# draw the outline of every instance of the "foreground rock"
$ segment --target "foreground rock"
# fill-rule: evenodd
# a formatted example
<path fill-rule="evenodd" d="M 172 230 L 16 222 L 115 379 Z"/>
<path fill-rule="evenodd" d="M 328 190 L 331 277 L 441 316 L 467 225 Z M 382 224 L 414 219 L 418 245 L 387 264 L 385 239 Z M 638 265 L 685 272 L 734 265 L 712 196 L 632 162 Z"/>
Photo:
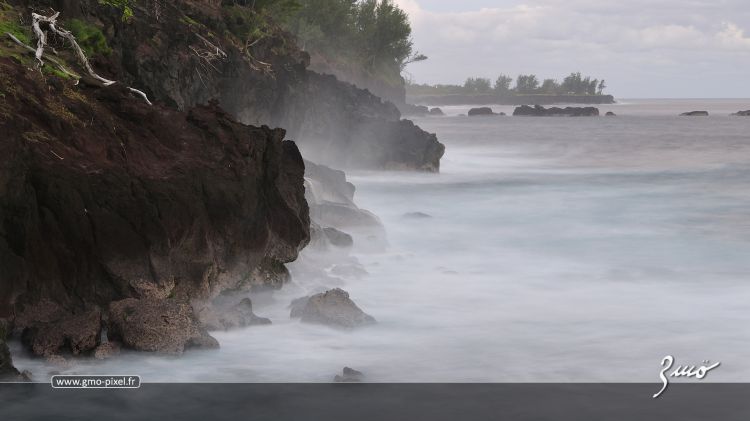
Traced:
<path fill-rule="evenodd" d="M 179 354 L 190 348 L 218 348 L 219 343 L 201 327 L 193 312 L 193 308 L 189 304 L 177 302 L 176 300 L 135 299 L 131 298 L 112 303 L 110 307 L 108 337 L 123 344 L 125 347 L 136 350 L 172 354 Z"/>
<path fill-rule="evenodd" d="M 344 367 L 341 375 L 336 375 L 334 378 L 334 382 L 339 383 L 355 383 L 362 382 L 365 377 L 363 373 L 357 370 L 353 369 L 349 367 Z"/>
<path fill-rule="evenodd" d="M 62 312 L 52 320 L 44 322 L 35 322 L 23 329 L 22 340 L 25 346 L 34 354 L 38 356 L 50 357 L 65 352 L 69 352 L 76 356 L 92 351 L 99 345 L 102 331 L 101 312 L 96 309 L 79 314 L 69 314 Z"/>
<path fill-rule="evenodd" d="M 110 359 L 119 355 L 121 350 L 121 346 L 117 343 L 112 341 L 103 343 L 95 350 L 93 355 L 95 359 L 100 360 Z"/>
<path fill-rule="evenodd" d="M 94 308 L 106 309 L 110 303 L 133 297 L 151 297 L 147 304 L 166 299 L 166 316 L 180 315 L 182 343 L 167 346 L 141 343 L 139 333 L 167 332 L 156 306 L 134 305 L 150 312 L 134 315 L 146 325 L 136 328 L 121 314 L 118 324 L 127 340 L 123 344 L 140 349 L 178 349 L 200 337 L 189 332 L 186 309 L 175 308 L 166 297 L 184 300 L 209 299 L 226 290 L 248 290 L 258 286 L 280 287 L 287 274 L 284 264 L 294 260 L 309 240 L 309 212 L 304 196 L 304 164 L 294 142 L 284 141 L 285 131 L 239 124 L 214 104 L 182 112 L 156 105 L 150 106 L 119 87 L 99 88 L 42 75 L 4 56 L 0 62 L 0 132 L 0 274 L 0 318 L 16 316 L 16 330 L 28 330 L 26 342 L 37 355 L 69 350 L 81 354 L 95 347 L 96 318 L 89 313 Z M 36 311 L 24 311 L 42 302 L 54 303 Z"/>
<path fill-rule="evenodd" d="M 353 328 L 373 324 L 377 321 L 371 316 L 365 313 L 349 298 L 349 294 L 345 291 L 337 288 L 323 293 L 295 300 L 292 304 L 290 316 L 293 318 L 299 318 L 302 322 L 322 324 L 335 327 L 348 328 Z"/>
<path fill-rule="evenodd" d="M 547 108 L 537 105 L 532 107 L 525 105 L 515 109 L 513 115 L 516 116 L 544 117 L 580 117 L 599 116 L 599 109 L 594 107 L 569 107 L 563 108 L 555 107 Z"/>
<path fill-rule="evenodd" d="M 702 116 L 709 116 L 709 112 L 707 111 L 693 111 L 689 112 L 686 112 L 679 115 L 682 116 L 687 116 L 691 117 Z"/>
<path fill-rule="evenodd" d="M 209 330 L 227 330 L 252 326 L 272 324 L 270 319 L 258 316 L 253 311 L 252 301 L 248 298 L 242 299 L 239 303 L 233 304 L 228 304 L 221 299 L 221 297 L 217 297 L 214 301 L 211 306 L 204 307 L 197 312 L 199 320 L 202 326 Z M 229 297 L 224 300 L 231 300 Z"/>
<path fill-rule="evenodd" d="M 731 115 L 735 116 L 750 116 L 750 110 L 745 110 L 747 111 L 740 111 Z"/>

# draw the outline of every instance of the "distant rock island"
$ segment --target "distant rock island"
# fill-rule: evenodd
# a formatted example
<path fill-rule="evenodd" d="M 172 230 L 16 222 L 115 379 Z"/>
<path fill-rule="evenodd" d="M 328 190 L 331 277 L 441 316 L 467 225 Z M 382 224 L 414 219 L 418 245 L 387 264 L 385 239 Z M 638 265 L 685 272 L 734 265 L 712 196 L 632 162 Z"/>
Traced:
<path fill-rule="evenodd" d="M 525 105 L 516 108 L 513 114 L 515 116 L 542 117 L 591 117 L 600 116 L 599 109 L 593 107 L 571 107 L 561 108 L 557 107 L 545 108 L 539 105 L 533 107 Z"/>
<path fill-rule="evenodd" d="M 428 105 L 541 105 L 564 104 L 614 104 L 615 100 L 614 96 L 603 94 L 607 84 L 604 80 L 582 75 L 579 71 L 560 79 L 542 79 L 533 74 L 519 75 L 515 78 L 502 74 L 493 82 L 486 78 L 469 78 L 461 85 L 442 84 L 434 85 L 409 83 L 406 88 L 406 103 Z"/>
<path fill-rule="evenodd" d="M 552 95 L 540 94 L 499 96 L 491 94 L 454 94 L 452 95 L 407 95 L 407 102 L 413 104 L 423 104 L 427 106 L 450 105 L 542 105 L 567 104 L 616 104 L 614 96 L 610 95 Z"/>
<path fill-rule="evenodd" d="M 707 111 L 692 111 L 690 112 L 686 112 L 679 115 L 681 116 L 698 117 L 705 116 L 709 116 L 709 112 Z"/>

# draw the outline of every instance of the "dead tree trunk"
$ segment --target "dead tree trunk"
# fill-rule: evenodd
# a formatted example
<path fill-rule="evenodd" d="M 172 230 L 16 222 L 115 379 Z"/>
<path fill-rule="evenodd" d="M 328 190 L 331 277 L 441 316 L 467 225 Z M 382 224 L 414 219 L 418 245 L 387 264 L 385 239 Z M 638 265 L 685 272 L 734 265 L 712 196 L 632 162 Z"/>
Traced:
<path fill-rule="evenodd" d="M 56 12 L 50 16 L 44 16 L 36 13 L 32 13 L 32 28 L 37 39 L 37 47 L 35 49 L 23 43 L 11 34 L 8 34 L 15 42 L 34 52 L 39 68 L 44 65 L 44 51 L 48 44 L 48 37 L 49 33 L 57 36 L 69 42 L 76 54 L 79 61 L 89 75 L 93 78 L 101 82 L 104 86 L 109 86 L 118 82 L 106 79 L 97 74 L 91 65 L 83 50 L 80 46 L 71 32 L 57 26 L 57 19 L 60 13 Z M 126 87 L 129 91 L 141 97 L 150 105 L 152 105 L 147 96 L 144 92 L 131 87 Z M 78 77 L 64 68 L 61 64 L 53 59 L 49 60 L 56 64 L 60 70 L 69 75 Z"/>

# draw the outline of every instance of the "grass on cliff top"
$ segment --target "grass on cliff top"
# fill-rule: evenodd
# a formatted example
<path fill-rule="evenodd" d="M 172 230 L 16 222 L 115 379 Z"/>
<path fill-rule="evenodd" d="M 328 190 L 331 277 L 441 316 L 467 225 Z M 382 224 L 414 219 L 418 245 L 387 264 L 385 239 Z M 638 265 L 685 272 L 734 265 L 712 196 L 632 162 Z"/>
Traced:
<path fill-rule="evenodd" d="M 31 31 L 29 27 L 22 25 L 19 14 L 9 5 L 4 2 L 0 2 L 0 37 L 7 39 L 6 33 L 10 33 L 16 37 L 21 41 L 27 44 L 31 43 Z"/>
<path fill-rule="evenodd" d="M 134 16 L 133 8 L 135 0 L 98 0 L 99 4 L 113 7 L 122 10 L 122 16 L 121 18 L 123 22 L 127 22 L 131 20 Z"/>
<path fill-rule="evenodd" d="M 108 44 L 107 40 L 102 31 L 97 27 L 81 20 L 77 19 L 71 19 L 65 23 L 67 29 L 71 31 L 82 48 L 88 57 L 92 57 L 98 55 L 108 55 L 112 53 L 112 50 Z"/>

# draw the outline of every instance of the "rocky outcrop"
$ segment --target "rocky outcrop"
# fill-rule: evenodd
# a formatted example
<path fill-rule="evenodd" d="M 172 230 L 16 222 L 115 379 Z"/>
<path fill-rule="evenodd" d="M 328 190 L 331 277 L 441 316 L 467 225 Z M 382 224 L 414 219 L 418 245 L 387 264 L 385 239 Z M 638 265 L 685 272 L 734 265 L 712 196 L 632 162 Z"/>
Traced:
<path fill-rule="evenodd" d="M 366 89 L 375 95 L 399 106 L 399 108 L 406 104 L 406 95 L 405 80 L 399 77 L 398 79 L 391 82 L 385 80 L 381 78 L 375 78 L 359 66 L 346 65 L 338 61 L 332 61 L 323 55 L 312 53 L 310 63 L 310 69 L 320 74 L 329 74 L 334 76 L 339 80 L 353 84 L 362 89 Z"/>
<path fill-rule="evenodd" d="M 537 105 L 533 107 L 524 105 L 516 108 L 513 114 L 515 116 L 546 117 L 580 117 L 599 116 L 599 110 L 594 107 L 569 107 L 563 108 L 555 107 L 547 108 Z"/>
<path fill-rule="evenodd" d="M 197 311 L 199 320 L 202 326 L 210 331 L 217 330 L 226 330 L 251 326 L 271 324 L 271 320 L 266 318 L 257 316 L 253 311 L 252 301 L 248 298 L 244 298 L 237 303 L 232 304 L 228 302 L 230 298 L 217 297 L 210 306 L 206 306 Z"/>
<path fill-rule="evenodd" d="M 497 104 L 502 105 L 534 105 L 577 104 L 614 104 L 616 101 L 612 95 L 542 95 L 538 94 L 520 95 L 507 95 L 499 96 L 495 94 L 464 94 L 442 95 L 407 95 L 407 102 L 422 104 L 429 106 L 472 105 L 480 106 Z"/>
<path fill-rule="evenodd" d="M 353 328 L 372 324 L 376 322 L 373 317 L 363 312 L 349 297 L 347 292 L 337 288 L 326 292 L 295 300 L 292 304 L 290 316 L 293 318 L 299 318 L 302 322 L 323 324 L 335 327 L 348 328 Z"/>
<path fill-rule="evenodd" d="M 226 290 L 248 290 L 257 285 L 279 286 L 285 263 L 293 261 L 309 239 L 309 212 L 304 196 L 304 164 L 294 142 L 284 141 L 284 130 L 240 125 L 214 104 L 183 112 L 157 105 L 149 106 L 117 85 L 105 88 L 41 75 L 11 59 L 1 58 L 0 69 L 0 183 L 0 318 L 15 318 L 16 329 L 27 330 L 28 343 L 41 354 L 61 351 L 86 352 L 96 345 L 91 335 L 79 336 L 76 328 L 85 325 L 85 332 L 94 332 L 94 308 L 106 309 L 111 302 L 145 296 L 139 302 L 125 301 L 117 323 L 127 347 L 175 351 L 200 342 L 185 306 L 174 301 L 207 300 Z M 164 345 L 138 337 L 148 333 L 149 323 L 160 327 L 163 314 L 181 324 L 181 338 Z M 43 302 L 55 303 L 33 317 L 24 319 L 25 309 Z M 147 314 L 123 315 L 127 308 L 143 309 Z M 173 327 L 163 326 L 162 333 L 171 335 Z M 134 326 L 129 320 L 140 320 L 144 326 Z"/>
<path fill-rule="evenodd" d="M 422 105 L 402 104 L 398 105 L 398 109 L 403 116 L 412 117 L 422 117 L 427 115 L 430 113 L 430 109 L 427 107 Z"/>
<path fill-rule="evenodd" d="M 610 117 L 614 117 L 617 115 L 613 112 L 609 111 L 605 114 L 605 116 Z"/>
<path fill-rule="evenodd" d="M 104 360 L 112 358 L 117 356 L 121 353 L 121 348 L 119 344 L 115 342 L 105 342 L 100 345 L 96 348 L 94 352 L 93 357 L 98 360 Z"/>
<path fill-rule="evenodd" d="M 429 110 L 429 114 L 432 116 L 443 116 L 445 115 L 441 108 L 435 107 L 436 108 L 432 108 Z"/>
<path fill-rule="evenodd" d="M 697 117 L 704 116 L 709 116 L 709 112 L 707 111 L 692 111 L 690 112 L 686 112 L 679 115 L 682 116 Z"/>
<path fill-rule="evenodd" d="M 437 139 L 436 135 L 425 132 L 409 120 L 400 120 L 400 112 L 391 104 L 382 102 L 368 92 L 338 81 L 332 76 L 319 75 L 309 72 L 303 85 L 292 93 L 287 100 L 288 105 L 276 123 L 288 129 L 291 137 L 297 139 L 305 158 L 314 162 L 343 169 L 358 168 L 400 170 L 415 170 L 438 173 L 445 147 Z"/>
<path fill-rule="evenodd" d="M 77 355 L 88 353 L 93 350 L 99 345 L 102 331 L 101 312 L 97 309 L 77 314 L 67 314 L 61 311 L 55 319 L 50 321 L 33 323 L 29 326 L 23 327 L 22 340 L 24 344 L 34 355 L 48 357 L 59 354 L 64 351 Z"/>
<path fill-rule="evenodd" d="M 313 223 L 312 234 L 313 242 L 318 249 L 325 249 L 330 245 L 347 248 L 359 240 L 360 245 L 376 248 L 382 248 L 386 242 L 385 229 L 377 216 L 372 213 L 357 206 L 354 201 L 355 187 L 347 181 L 345 172 L 306 161 L 306 191 L 305 195 L 310 207 L 310 216 Z"/>
<path fill-rule="evenodd" d="M 503 116 L 506 114 L 502 113 L 494 113 L 494 112 L 491 108 L 487 107 L 480 107 L 478 108 L 473 108 L 468 111 L 468 116 L 472 117 L 473 116 Z"/>
<path fill-rule="evenodd" d="M 218 348 L 219 343 L 202 328 L 193 312 L 193 308 L 188 303 L 181 303 L 173 299 L 162 300 L 129 298 L 124 300 L 113 302 L 110 306 L 108 329 L 108 337 L 121 343 L 125 346 L 134 350 L 173 354 L 181 354 L 185 349 L 194 348 Z"/>
<path fill-rule="evenodd" d="M 750 110 L 745 110 L 747 111 L 740 111 L 731 115 L 735 116 L 750 116 Z"/>

